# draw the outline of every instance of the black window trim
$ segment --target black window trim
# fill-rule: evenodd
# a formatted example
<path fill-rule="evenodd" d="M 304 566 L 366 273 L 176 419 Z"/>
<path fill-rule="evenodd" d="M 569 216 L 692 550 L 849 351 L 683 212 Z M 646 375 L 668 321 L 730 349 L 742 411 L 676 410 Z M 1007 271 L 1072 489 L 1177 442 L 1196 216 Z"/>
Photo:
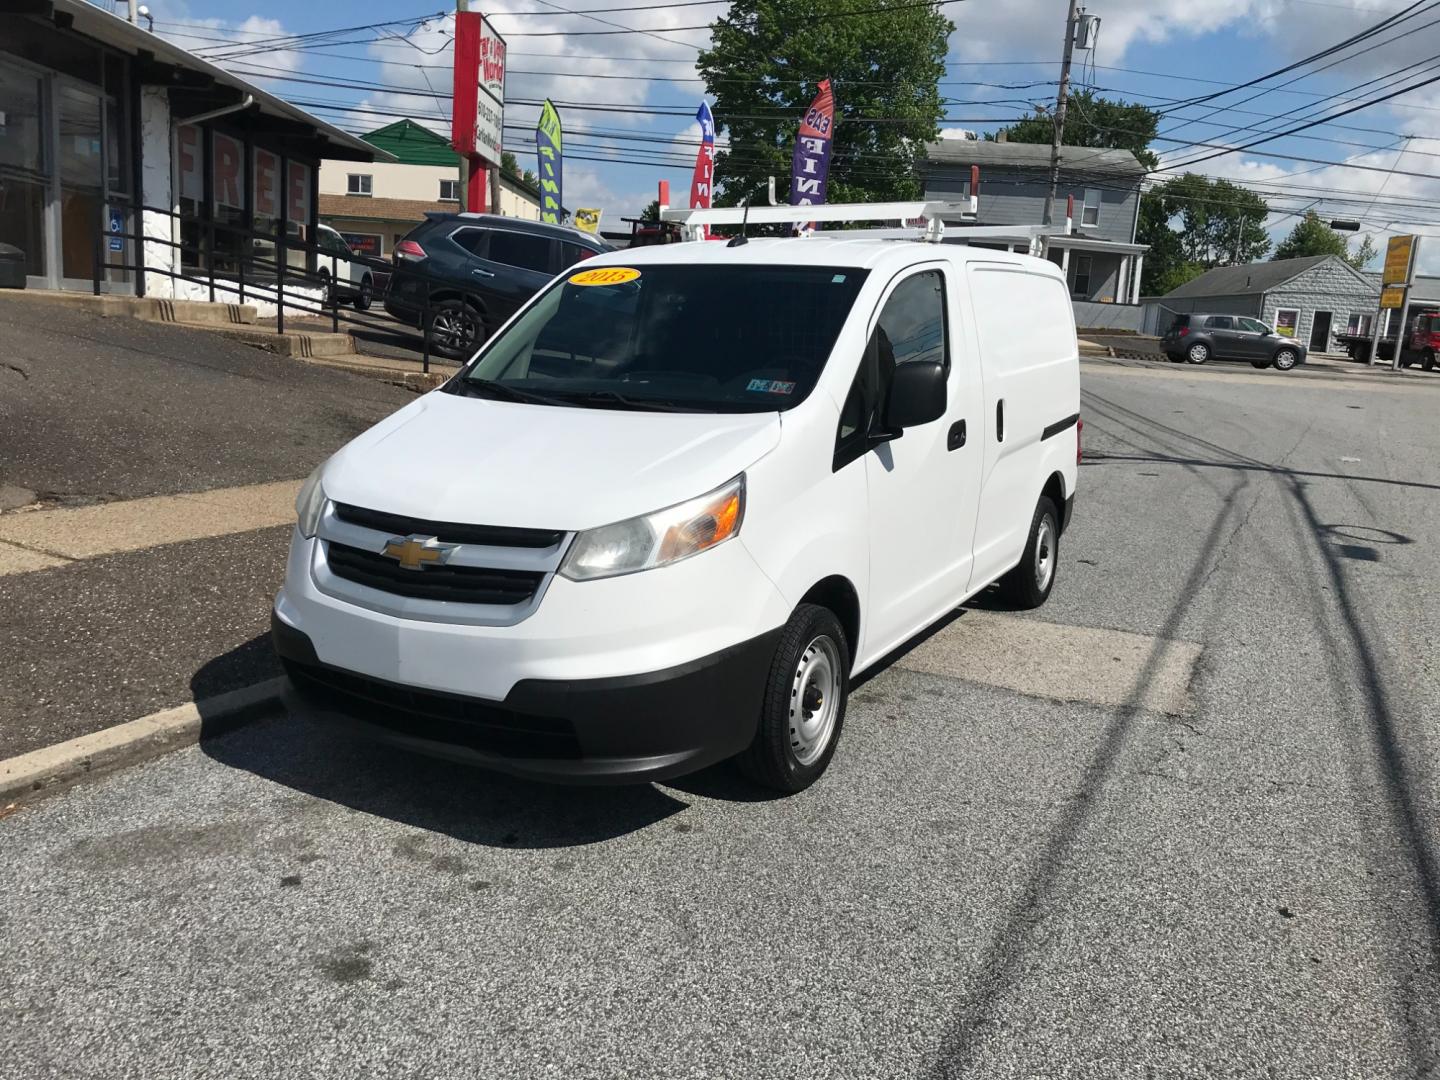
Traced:
<path fill-rule="evenodd" d="M 845 409 L 866 365 L 872 362 L 876 329 L 885 306 L 904 281 L 927 272 L 938 272 L 940 276 L 943 326 L 944 367 L 947 383 L 952 372 L 952 355 L 950 325 L 949 282 L 945 269 L 952 264 L 944 260 L 937 260 L 910 266 L 896 272 L 885 286 L 867 321 L 864 348 L 854 376 L 841 404 L 832 459 L 832 474 L 862 458 L 878 444 L 899 437 L 898 433 L 876 432 L 872 405 L 868 428 L 846 438 L 840 434 L 840 424 L 843 420 Z"/>

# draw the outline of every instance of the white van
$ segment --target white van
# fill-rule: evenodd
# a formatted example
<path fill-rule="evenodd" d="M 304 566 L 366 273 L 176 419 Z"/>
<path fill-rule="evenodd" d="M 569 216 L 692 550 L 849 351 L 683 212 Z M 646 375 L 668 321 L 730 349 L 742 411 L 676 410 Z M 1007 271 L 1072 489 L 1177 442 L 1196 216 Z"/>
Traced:
<path fill-rule="evenodd" d="M 323 711 L 389 743 L 535 778 L 580 782 L 665 780 L 734 756 L 757 782 L 793 793 L 823 773 L 840 738 L 850 680 L 980 590 L 997 581 L 1020 608 L 1043 604 L 1055 582 L 1059 542 L 1072 510 L 1079 452 L 1079 358 L 1070 300 L 1059 269 L 1040 259 L 956 245 L 812 237 L 731 244 L 697 242 L 604 254 L 566 272 L 517 313 L 454 378 L 361 435 L 318 468 L 303 487 L 284 585 L 274 603 L 273 640 L 295 687 Z"/>

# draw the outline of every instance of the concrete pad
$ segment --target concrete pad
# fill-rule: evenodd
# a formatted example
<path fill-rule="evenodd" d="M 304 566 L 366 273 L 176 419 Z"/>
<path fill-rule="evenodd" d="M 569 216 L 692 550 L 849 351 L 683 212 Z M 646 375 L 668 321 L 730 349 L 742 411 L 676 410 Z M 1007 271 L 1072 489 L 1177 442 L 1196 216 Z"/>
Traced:
<path fill-rule="evenodd" d="M 55 566 L 64 565 L 68 560 L 55 557 L 6 543 L 0 543 L 0 576 L 45 569 Z"/>
<path fill-rule="evenodd" d="M 288 523 L 294 519 L 294 500 L 302 481 L 291 480 L 193 493 L 122 501 L 84 508 L 38 511 L 0 518 L 0 541 L 67 559 L 82 559 L 185 541 L 233 534 Z M 6 569 L 8 556 L 0 556 L 0 573 L 16 573 L 24 569 Z"/>
<path fill-rule="evenodd" d="M 1027 695 L 1113 707 L 1132 705 L 1141 710 L 1182 716 L 1192 708 L 1188 687 L 1203 646 L 1192 642 L 1165 639 L 1112 630 L 1057 624 L 972 610 L 897 661 L 899 667 L 1013 690 Z"/>

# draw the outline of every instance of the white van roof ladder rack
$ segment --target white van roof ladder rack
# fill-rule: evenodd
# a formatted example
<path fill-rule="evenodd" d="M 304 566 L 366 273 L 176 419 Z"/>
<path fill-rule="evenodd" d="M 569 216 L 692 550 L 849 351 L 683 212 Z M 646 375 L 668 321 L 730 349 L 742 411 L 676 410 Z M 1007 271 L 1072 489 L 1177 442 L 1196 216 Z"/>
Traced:
<path fill-rule="evenodd" d="M 826 235 L 861 238 L 871 234 L 884 234 L 886 238 L 915 239 L 938 242 L 944 237 L 944 218 L 975 218 L 974 199 L 963 201 L 917 201 L 859 204 L 826 204 L 791 206 L 758 205 L 746 207 L 699 209 L 660 208 L 661 220 L 678 224 L 686 240 L 702 239 L 704 226 L 737 226 L 745 222 L 756 224 L 788 223 L 803 226 L 815 223 L 887 222 L 891 227 L 873 230 L 847 230 Z"/>

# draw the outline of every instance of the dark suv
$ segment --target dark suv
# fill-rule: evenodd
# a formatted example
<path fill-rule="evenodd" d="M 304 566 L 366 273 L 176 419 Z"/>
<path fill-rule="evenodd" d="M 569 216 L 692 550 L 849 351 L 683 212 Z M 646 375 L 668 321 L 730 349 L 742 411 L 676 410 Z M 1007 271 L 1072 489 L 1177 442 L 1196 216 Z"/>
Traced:
<path fill-rule="evenodd" d="M 468 359 L 477 346 L 558 273 L 592 255 L 613 249 L 597 238 L 573 229 L 495 215 L 431 213 L 393 249 L 394 270 L 384 303 L 387 312 L 408 325 L 420 327 L 425 316 L 428 289 L 428 331 L 434 351 L 454 359 Z"/>
<path fill-rule="evenodd" d="M 1287 372 L 1306 360 L 1306 349 L 1298 341 L 1277 335 L 1271 328 L 1253 318 L 1231 315 L 1191 313 L 1178 315 L 1161 340 L 1160 347 L 1172 362 L 1204 363 L 1211 358 L 1247 360 L 1256 368 L 1274 367 Z"/>

